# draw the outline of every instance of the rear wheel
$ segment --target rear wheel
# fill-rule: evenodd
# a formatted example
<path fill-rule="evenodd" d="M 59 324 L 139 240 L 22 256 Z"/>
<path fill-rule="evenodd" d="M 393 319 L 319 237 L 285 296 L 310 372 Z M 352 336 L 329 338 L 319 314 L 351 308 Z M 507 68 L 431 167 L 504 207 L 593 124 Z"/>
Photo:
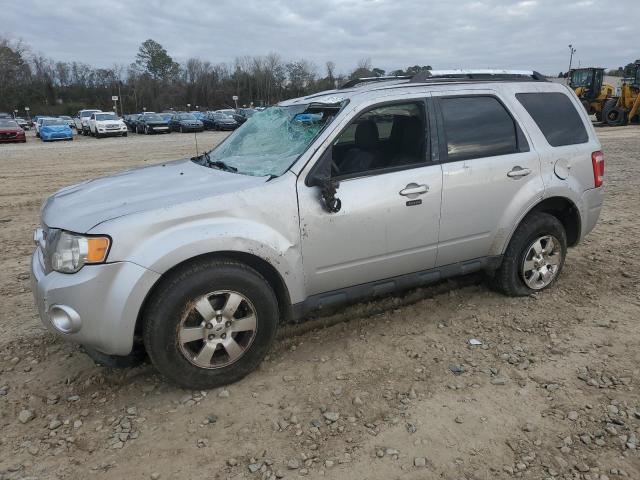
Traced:
<path fill-rule="evenodd" d="M 621 108 L 616 106 L 617 103 L 617 99 L 610 99 L 605 102 L 603 108 L 603 119 L 606 124 L 612 126 L 620 126 L 626 124 L 626 111 Z"/>
<path fill-rule="evenodd" d="M 566 233 L 563 226 L 557 218 L 547 213 L 537 212 L 529 215 L 519 225 L 510 242 L 500 267 L 494 274 L 493 285 L 498 291 L 510 296 L 522 296 L 537 292 L 549 287 L 556 281 L 562 270 L 567 252 L 567 246 Z"/>
<path fill-rule="evenodd" d="M 266 280 L 257 272 L 244 264 L 222 260 L 210 260 L 180 268 L 163 282 L 151 297 L 143 315 L 144 343 L 150 358 L 159 371 L 172 381 L 186 388 L 195 389 L 212 388 L 237 381 L 255 369 L 263 359 L 275 337 L 279 316 L 277 301 L 274 292 Z"/>

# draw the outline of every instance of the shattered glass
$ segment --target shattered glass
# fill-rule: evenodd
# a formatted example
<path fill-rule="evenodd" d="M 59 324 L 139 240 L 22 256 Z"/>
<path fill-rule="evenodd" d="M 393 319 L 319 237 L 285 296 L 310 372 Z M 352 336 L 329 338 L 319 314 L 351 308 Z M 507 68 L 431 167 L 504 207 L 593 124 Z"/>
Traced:
<path fill-rule="evenodd" d="M 336 110 L 332 108 L 307 110 L 308 105 L 283 106 L 272 107 L 255 114 L 221 144 L 209 153 L 211 162 L 223 162 L 227 165 L 236 169 L 238 173 L 256 176 L 280 176 L 293 164 L 335 114 Z"/>

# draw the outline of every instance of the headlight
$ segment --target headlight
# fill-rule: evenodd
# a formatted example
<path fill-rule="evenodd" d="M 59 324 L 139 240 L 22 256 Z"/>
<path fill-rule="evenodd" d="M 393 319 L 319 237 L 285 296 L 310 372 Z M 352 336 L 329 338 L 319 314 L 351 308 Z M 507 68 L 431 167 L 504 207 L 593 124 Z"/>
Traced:
<path fill-rule="evenodd" d="M 55 243 L 47 248 L 50 252 L 50 265 L 53 270 L 64 273 L 74 273 L 78 271 L 86 264 L 92 264 L 103 263 L 106 259 L 110 245 L 110 241 L 109 237 L 95 236 L 84 236 L 70 233 L 62 230 L 59 235 L 55 235 L 50 239 Z"/>

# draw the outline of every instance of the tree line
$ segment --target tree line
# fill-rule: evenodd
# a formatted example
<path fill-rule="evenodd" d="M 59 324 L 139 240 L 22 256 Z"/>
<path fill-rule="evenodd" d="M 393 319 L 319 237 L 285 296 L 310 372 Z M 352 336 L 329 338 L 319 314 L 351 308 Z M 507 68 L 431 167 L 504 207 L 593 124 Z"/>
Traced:
<path fill-rule="evenodd" d="M 338 73 L 332 60 L 319 67 L 306 59 L 286 60 L 276 53 L 260 56 L 242 56 L 229 63 L 215 63 L 197 58 L 189 58 L 182 64 L 175 61 L 163 46 L 150 38 L 142 43 L 133 62 L 129 65 L 115 65 L 110 68 L 97 68 L 82 62 L 61 62 L 32 52 L 28 45 L 0 38 L 0 111 L 11 112 L 17 109 L 20 116 L 25 114 L 24 108 L 29 106 L 31 114 L 73 114 L 83 108 L 95 107 L 105 110 L 113 108 L 112 96 L 119 96 L 118 113 L 132 113 L 144 110 L 157 111 L 169 108 L 184 110 L 188 105 L 201 110 L 234 107 L 233 96 L 238 96 L 238 106 L 262 106 L 271 105 L 285 99 L 334 88 L 351 78 L 386 75 L 386 71 L 372 66 L 370 59 L 361 59 L 350 74 Z M 390 75 L 410 75 L 432 67 L 415 65 L 403 70 L 393 70 Z"/>

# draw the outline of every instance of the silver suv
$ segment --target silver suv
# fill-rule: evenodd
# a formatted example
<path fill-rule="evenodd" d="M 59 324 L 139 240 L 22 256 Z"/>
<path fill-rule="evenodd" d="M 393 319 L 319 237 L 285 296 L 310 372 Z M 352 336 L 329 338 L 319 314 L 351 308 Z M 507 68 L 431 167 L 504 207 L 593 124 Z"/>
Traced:
<path fill-rule="evenodd" d="M 182 386 L 201 390 L 236 381 L 257 367 L 272 344 L 279 323 L 302 320 L 308 313 L 474 271 L 487 271 L 494 287 L 509 296 L 527 295 L 550 287 L 561 273 L 567 252 L 595 227 L 603 201 L 603 153 L 589 120 L 577 97 L 564 85 L 547 82 L 534 71 L 440 71 L 403 78 L 357 79 L 338 89 L 287 101 L 256 114 L 217 147 L 197 157 L 136 169 L 65 188 L 45 201 L 32 262 L 33 291 L 42 321 L 54 331 L 85 346 L 92 356 L 105 362 L 131 358 L 141 345 L 161 373 Z"/>

